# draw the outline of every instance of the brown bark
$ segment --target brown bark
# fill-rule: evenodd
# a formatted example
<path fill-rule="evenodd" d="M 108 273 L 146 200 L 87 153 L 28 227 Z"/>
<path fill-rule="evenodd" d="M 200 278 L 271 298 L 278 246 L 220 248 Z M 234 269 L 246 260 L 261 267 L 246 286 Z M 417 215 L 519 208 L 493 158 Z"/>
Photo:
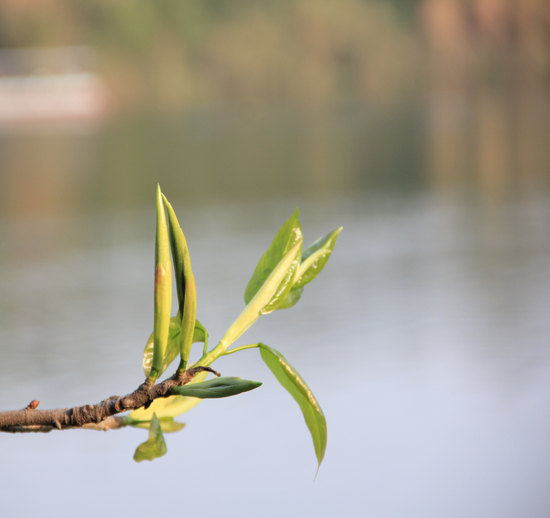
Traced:
<path fill-rule="evenodd" d="M 87 428 L 103 430 L 118 428 L 124 425 L 122 417 L 112 417 L 119 413 L 137 409 L 151 404 L 155 399 L 169 397 L 173 387 L 185 385 L 190 382 L 197 373 L 206 370 L 220 375 L 208 367 L 189 368 L 182 376 L 175 375 L 162 382 L 155 385 L 146 381 L 133 392 L 122 397 L 112 396 L 95 405 L 86 405 L 72 408 L 45 410 L 37 410 L 38 401 L 34 400 L 24 409 L 11 411 L 0 412 L 0 431 L 13 433 L 34 432 L 48 432 L 54 429 L 81 428 Z"/>

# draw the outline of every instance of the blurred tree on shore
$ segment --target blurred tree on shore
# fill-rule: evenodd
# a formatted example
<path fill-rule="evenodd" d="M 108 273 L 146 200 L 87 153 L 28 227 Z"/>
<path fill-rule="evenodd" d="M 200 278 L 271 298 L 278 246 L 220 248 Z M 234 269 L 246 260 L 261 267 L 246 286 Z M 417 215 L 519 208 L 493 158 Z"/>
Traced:
<path fill-rule="evenodd" d="M 197 0 L 167 1 L 90 0 L 84 3 L 65 0 L 18 1 L 0 0 L 0 46 L 6 48 L 37 46 L 92 45 L 98 52 L 98 69 L 109 83 L 116 105 L 172 112 L 196 104 L 237 102 L 258 103 L 286 102 L 316 105 L 361 98 L 383 103 L 410 94 L 426 84 L 427 77 L 437 77 L 437 86 L 462 86 L 476 75 L 476 80 L 500 81 L 511 77 L 534 84 L 547 84 L 550 77 L 550 5 L 544 0 L 395 0 L 391 2 L 368 0 Z"/>
<path fill-rule="evenodd" d="M 284 2 L 239 0 L 231 1 L 198 0 L 143 2 L 93 0 L 86 2 L 73 2 L 66 0 L 50 0 L 39 2 L 14 2 L 2 0 L 0 4 L 0 45 L 7 47 L 90 45 L 97 49 L 99 70 L 108 82 L 117 103 L 123 106 L 139 105 L 170 111 L 194 104 L 236 102 L 274 103 L 284 101 L 311 104 L 327 103 L 352 98 L 371 97 L 382 100 L 398 94 L 403 88 L 405 78 L 414 76 L 418 58 L 415 34 L 391 4 L 358 0 L 288 0 Z"/>

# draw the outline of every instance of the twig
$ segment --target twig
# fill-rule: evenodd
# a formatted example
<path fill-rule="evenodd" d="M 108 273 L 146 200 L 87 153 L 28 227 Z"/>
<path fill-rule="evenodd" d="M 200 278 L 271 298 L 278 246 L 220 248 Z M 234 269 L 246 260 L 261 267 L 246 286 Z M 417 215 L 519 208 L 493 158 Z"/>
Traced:
<path fill-rule="evenodd" d="M 169 397 L 173 387 L 187 385 L 200 371 L 207 371 L 219 376 L 220 374 L 208 367 L 199 366 L 187 369 L 181 376 L 175 375 L 156 385 L 145 382 L 138 387 L 135 391 L 122 397 L 112 396 L 95 405 L 86 405 L 72 408 L 45 410 L 36 410 L 40 401 L 34 400 L 26 407 L 20 410 L 0 412 L 0 431 L 14 433 L 37 432 L 48 432 L 55 429 L 83 428 L 101 430 L 105 430 L 123 427 L 123 421 L 120 417 L 109 419 L 117 414 L 143 407 L 148 407 L 155 399 Z"/>

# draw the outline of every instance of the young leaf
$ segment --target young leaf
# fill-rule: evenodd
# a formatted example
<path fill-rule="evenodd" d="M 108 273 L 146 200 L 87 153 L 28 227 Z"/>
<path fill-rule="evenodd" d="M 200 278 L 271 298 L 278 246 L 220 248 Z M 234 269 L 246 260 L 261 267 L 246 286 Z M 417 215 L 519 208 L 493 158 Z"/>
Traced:
<path fill-rule="evenodd" d="M 162 195 L 168 214 L 170 243 L 173 258 L 175 279 L 177 291 L 180 318 L 183 314 L 185 291 L 185 276 L 184 272 L 187 263 L 190 270 L 190 258 L 186 240 L 178 221 L 174 210 L 172 206 L 164 195 Z"/>
<path fill-rule="evenodd" d="M 295 290 L 293 286 L 289 292 L 285 300 L 280 303 L 276 309 L 278 310 L 282 309 L 286 309 L 291 307 L 295 305 L 300 299 L 304 291 L 303 287 L 296 288 Z"/>
<path fill-rule="evenodd" d="M 182 362 L 178 370 L 184 370 L 189 357 L 194 334 L 196 320 L 197 302 L 196 286 L 194 276 L 189 268 L 189 272 L 186 271 L 185 295 L 184 300 L 184 308 L 180 336 L 180 342 L 179 346 Z"/>
<path fill-rule="evenodd" d="M 252 390 L 262 385 L 261 382 L 246 380 L 236 377 L 220 377 L 201 383 L 189 384 L 179 387 L 172 388 L 171 392 L 178 395 L 194 397 L 203 399 L 218 398 L 222 398 L 232 396 Z"/>
<path fill-rule="evenodd" d="M 208 333 L 202 324 L 197 320 L 195 320 L 195 326 L 193 338 L 193 343 L 202 342 L 206 344 L 207 347 L 208 341 Z"/>
<path fill-rule="evenodd" d="M 166 444 L 163 437 L 159 421 L 156 415 L 153 415 L 149 429 L 149 437 L 147 441 L 139 445 L 136 450 L 134 456 L 134 461 L 139 462 L 146 460 L 151 461 L 166 454 L 167 450 Z"/>
<path fill-rule="evenodd" d="M 156 398 L 147 409 L 143 407 L 133 411 L 127 417 L 134 421 L 150 421 L 155 413 L 160 420 L 170 417 L 174 418 L 194 408 L 201 400 L 197 398 L 184 396 L 170 396 L 166 398 Z M 204 371 L 195 376 L 188 385 L 202 382 L 206 379 L 208 372 Z"/>
<path fill-rule="evenodd" d="M 240 336 L 258 319 L 260 315 L 266 313 L 265 308 L 279 291 L 281 286 L 285 284 L 290 287 L 290 279 L 292 279 L 297 268 L 298 263 L 297 259 L 301 254 L 302 241 L 298 241 L 283 257 L 272 271 L 261 287 L 227 331 L 220 341 L 219 346 L 223 351 Z"/>
<path fill-rule="evenodd" d="M 313 280 L 322 270 L 328 261 L 336 243 L 337 237 L 344 227 L 340 227 L 314 242 L 310 247 L 303 251 L 301 262 L 297 275 L 297 279 L 292 288 L 293 290 L 297 290 Z"/>
<path fill-rule="evenodd" d="M 311 391 L 303 379 L 293 367 L 288 362 L 282 354 L 264 344 L 259 343 L 261 356 L 264 361 L 280 383 L 292 396 L 298 404 L 303 414 L 308 428 L 312 437 L 319 467 L 320 466 L 325 454 L 327 440 L 327 429 L 326 420 L 319 404 Z"/>
<path fill-rule="evenodd" d="M 161 367 L 158 371 L 157 377 L 162 375 L 168 367 L 180 353 L 180 342 L 181 320 L 178 316 L 170 318 L 168 342 L 165 350 L 164 357 Z M 154 336 L 152 332 L 146 344 L 143 355 L 143 370 L 146 377 L 150 374 L 152 363 L 154 348 Z M 205 328 L 196 319 L 193 339 L 193 343 L 202 342 L 207 342 L 208 338 L 208 334 Z"/>
<path fill-rule="evenodd" d="M 258 263 L 245 291 L 244 298 L 246 305 L 250 302 L 267 280 L 271 273 L 289 251 L 298 243 L 302 243 L 303 239 L 302 231 L 298 217 L 299 215 L 298 208 L 294 213 L 283 225 L 277 233 L 273 241 Z M 295 280 L 297 269 L 300 263 L 301 253 L 301 245 L 300 251 L 294 259 L 295 263 L 283 280 L 269 302 L 262 311 L 262 314 L 266 314 L 274 310 L 286 297 Z"/>
<path fill-rule="evenodd" d="M 160 186 L 157 186 L 156 214 L 157 218 L 155 246 L 155 271 L 154 294 L 154 351 L 151 371 L 150 375 L 154 380 L 158 376 L 158 372 L 161 368 L 168 339 L 172 298 L 172 274 L 168 233 L 166 218 L 161 196 Z"/>
<path fill-rule="evenodd" d="M 190 354 L 196 317 L 197 301 L 195 280 L 192 271 L 190 257 L 185 237 L 177 219 L 175 212 L 165 196 L 163 197 L 168 213 L 170 224 L 170 240 L 175 269 L 177 292 L 178 292 L 179 314 L 182 318 L 181 326 L 182 330 L 180 337 L 180 352 L 182 360 L 182 368 L 184 369 Z"/>
<path fill-rule="evenodd" d="M 315 242 L 302 253 L 301 263 L 296 276 L 296 280 L 284 301 L 279 304 L 276 309 L 285 309 L 294 306 L 300 298 L 303 292 L 303 287 L 314 279 L 322 270 L 328 261 L 336 242 L 338 236 L 342 229 L 342 227 L 319 239 Z"/>

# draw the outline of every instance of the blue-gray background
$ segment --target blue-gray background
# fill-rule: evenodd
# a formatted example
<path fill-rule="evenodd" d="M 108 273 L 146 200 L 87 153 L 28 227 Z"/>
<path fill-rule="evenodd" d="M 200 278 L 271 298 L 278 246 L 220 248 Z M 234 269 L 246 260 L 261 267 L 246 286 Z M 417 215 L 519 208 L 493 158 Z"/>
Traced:
<path fill-rule="evenodd" d="M 190 246 L 198 290 L 198 316 L 215 342 L 243 308 L 243 292 L 257 261 L 282 223 L 299 206 L 306 243 L 343 225 L 334 256 L 295 308 L 262 317 L 238 343 L 262 341 L 284 353 L 307 381 L 327 415 L 329 435 L 326 457 L 315 481 L 316 463 L 311 441 L 297 405 L 273 378 L 254 349 L 225 358 L 214 366 L 224 374 L 264 381 L 262 388 L 236 398 L 204 402 L 183 417 L 186 429 L 166 436 L 168 455 L 151 463 L 135 464 L 131 455 L 148 434 L 132 428 L 106 433 L 77 430 L 51 434 L 0 435 L 0 494 L 3 516 L 93 516 L 115 512 L 147 517 L 162 513 L 276 517 L 284 516 L 544 518 L 550 514 L 550 105 L 547 78 L 550 56 L 544 39 L 544 2 L 436 2 L 300 1 L 278 2 L 182 2 L 180 11 L 166 2 L 133 11 L 123 2 L 89 2 L 86 9 L 58 0 L 33 8 L 2 2 L 0 81 L 29 71 L 1 68 L 19 47 L 86 48 L 94 57 L 92 70 L 104 83 L 110 97 L 103 110 L 83 119 L 9 120 L 0 113 L 0 410 L 21 408 L 38 398 L 42 409 L 78 405 L 129 392 L 142 381 L 141 352 L 152 327 L 154 192 L 157 181 L 175 206 Z"/>

